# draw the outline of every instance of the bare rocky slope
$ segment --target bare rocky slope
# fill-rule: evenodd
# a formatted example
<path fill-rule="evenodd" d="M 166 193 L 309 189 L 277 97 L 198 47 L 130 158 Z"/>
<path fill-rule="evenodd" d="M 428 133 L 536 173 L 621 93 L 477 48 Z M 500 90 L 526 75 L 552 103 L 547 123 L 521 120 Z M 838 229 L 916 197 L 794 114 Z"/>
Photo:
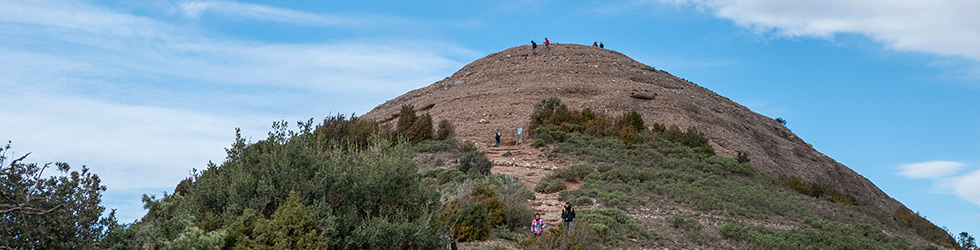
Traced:
<path fill-rule="evenodd" d="M 717 153 L 732 157 L 739 151 L 747 153 L 753 165 L 769 173 L 779 176 L 797 176 L 804 180 L 829 185 L 839 190 L 854 194 L 862 204 L 892 212 L 904 205 L 883 192 L 867 179 L 831 158 L 819 152 L 773 119 L 754 112 L 745 107 L 696 84 L 643 64 L 612 50 L 572 44 L 553 44 L 550 53 L 539 47 L 538 55 L 532 55 L 530 46 L 518 46 L 486 56 L 467 65 L 451 76 L 425 87 L 414 90 L 378 106 L 361 117 L 388 123 L 397 120 L 397 115 L 402 105 L 413 105 L 419 112 L 431 114 L 434 121 L 445 119 L 454 122 L 459 139 L 488 143 L 492 141 L 492 132 L 500 130 L 506 141 L 512 141 L 517 127 L 527 128 L 533 105 L 548 97 L 558 97 L 572 109 L 586 108 L 616 116 L 631 110 L 637 110 L 648 124 L 658 123 L 685 127 L 694 126 L 708 136 Z"/>

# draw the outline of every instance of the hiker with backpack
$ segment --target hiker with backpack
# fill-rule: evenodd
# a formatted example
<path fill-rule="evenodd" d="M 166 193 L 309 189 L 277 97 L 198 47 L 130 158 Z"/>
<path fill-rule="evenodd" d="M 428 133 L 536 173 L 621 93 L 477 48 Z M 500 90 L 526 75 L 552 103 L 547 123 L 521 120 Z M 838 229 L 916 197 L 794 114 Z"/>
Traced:
<path fill-rule="evenodd" d="M 501 135 L 498 129 L 494 135 L 494 136 L 496 143 L 495 142 L 495 147 L 499 146 L 501 138 Z"/>
<path fill-rule="evenodd" d="M 537 44 L 532 40 L 531 39 L 532 50 L 532 54 L 535 55 L 536 55 L 536 50 Z"/>
<path fill-rule="evenodd" d="M 566 229 L 566 230 L 572 226 L 575 215 L 574 209 L 572 208 L 570 203 L 566 202 L 565 201 L 565 205 L 562 211 L 561 217 L 563 220 L 564 225 Z"/>
<path fill-rule="evenodd" d="M 545 222 L 540 218 L 540 214 L 535 213 L 535 217 L 532 221 L 531 229 L 534 236 L 538 236 L 542 234 L 544 228 L 547 226 Z"/>

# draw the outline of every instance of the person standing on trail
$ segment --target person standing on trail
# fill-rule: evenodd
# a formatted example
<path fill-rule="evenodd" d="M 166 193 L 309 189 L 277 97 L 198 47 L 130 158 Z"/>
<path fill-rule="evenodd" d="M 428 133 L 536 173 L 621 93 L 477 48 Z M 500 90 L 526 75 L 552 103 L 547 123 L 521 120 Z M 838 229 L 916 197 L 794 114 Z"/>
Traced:
<path fill-rule="evenodd" d="M 540 214 L 535 213 L 535 217 L 532 221 L 531 229 L 534 236 L 538 236 L 542 234 L 543 230 L 546 226 L 546 223 L 540 218 Z"/>
<path fill-rule="evenodd" d="M 571 226 L 572 226 L 575 215 L 574 209 L 572 208 L 570 203 L 566 202 L 565 201 L 565 205 L 562 211 L 561 217 L 563 220 L 564 225 L 567 231 Z"/>
<path fill-rule="evenodd" d="M 597 42 L 594 42 L 593 45 L 593 47 L 598 47 Z"/>
<path fill-rule="evenodd" d="M 545 41 L 544 43 L 546 48 L 547 49 L 545 50 L 550 52 L 550 42 L 547 37 L 546 39 L 545 37 Z"/>
<path fill-rule="evenodd" d="M 602 42 L 599 43 L 599 48 L 604 48 L 604 46 Z"/>
<path fill-rule="evenodd" d="M 532 39 L 531 43 L 532 47 L 532 54 L 535 55 L 536 55 L 536 49 L 537 45 Z"/>
<path fill-rule="evenodd" d="M 494 135 L 495 140 L 496 142 L 495 147 L 498 146 L 499 146 L 501 137 L 501 135 L 498 129 Z"/>

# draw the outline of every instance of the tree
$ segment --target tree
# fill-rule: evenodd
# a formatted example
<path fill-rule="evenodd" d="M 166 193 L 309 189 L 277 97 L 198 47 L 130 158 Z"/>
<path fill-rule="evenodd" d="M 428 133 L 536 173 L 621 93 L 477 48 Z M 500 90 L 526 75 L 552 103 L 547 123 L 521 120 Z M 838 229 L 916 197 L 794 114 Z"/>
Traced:
<path fill-rule="evenodd" d="M 49 163 L 40 166 L 35 163 L 25 163 L 21 162 L 31 153 L 26 154 L 7 163 L 7 153 L 11 148 L 9 140 L 7 145 L 0 150 L 0 226 L 0 248 L 33 249 L 105 248 L 102 243 L 108 233 L 116 227 L 115 210 L 111 211 L 108 216 L 103 217 L 104 207 L 100 205 L 102 192 L 106 191 L 98 176 L 90 172 L 84 165 L 81 171 L 71 171 L 69 164 L 61 162 L 54 163 L 58 173 L 45 178 L 44 171 L 53 165 Z"/>
<path fill-rule="evenodd" d="M 787 123 L 787 121 L 783 118 L 780 117 L 775 119 L 780 125 L 785 126 Z"/>
<path fill-rule="evenodd" d="M 975 241 L 975 238 L 967 233 L 968 232 L 961 232 L 958 237 L 958 242 L 961 248 L 965 250 L 975 250 L 979 249 Z"/>

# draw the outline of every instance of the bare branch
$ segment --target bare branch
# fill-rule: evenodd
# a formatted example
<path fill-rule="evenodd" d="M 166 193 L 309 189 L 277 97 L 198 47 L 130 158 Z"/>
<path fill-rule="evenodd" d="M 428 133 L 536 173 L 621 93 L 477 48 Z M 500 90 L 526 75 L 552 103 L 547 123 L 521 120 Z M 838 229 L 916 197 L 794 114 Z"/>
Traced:
<path fill-rule="evenodd" d="M 54 211 L 62 207 L 65 204 L 60 204 L 52 208 L 45 210 L 32 207 L 26 205 L 28 204 L 20 204 L 16 206 L 5 204 L 0 204 L 1 205 L 11 207 L 10 209 L 0 210 L 0 214 L 3 214 L 18 211 L 28 214 L 43 215 Z"/>

